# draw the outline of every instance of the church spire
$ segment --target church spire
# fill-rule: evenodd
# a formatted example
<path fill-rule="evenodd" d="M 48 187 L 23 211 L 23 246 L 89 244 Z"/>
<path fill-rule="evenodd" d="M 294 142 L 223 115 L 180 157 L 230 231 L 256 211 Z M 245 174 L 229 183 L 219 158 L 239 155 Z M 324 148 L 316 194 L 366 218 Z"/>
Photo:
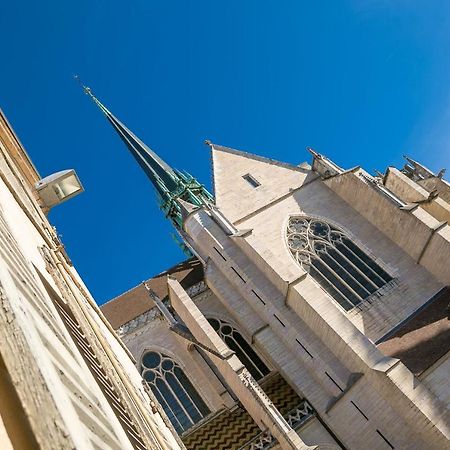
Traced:
<path fill-rule="evenodd" d="M 84 91 L 94 102 L 104 114 L 152 183 L 157 193 L 160 200 L 160 207 L 165 214 L 177 228 L 182 228 L 184 213 L 184 203 L 187 202 L 195 206 L 200 206 L 213 200 L 212 196 L 205 187 L 189 174 L 185 172 L 184 173 L 172 168 L 164 161 L 144 143 L 121 122 L 95 97 L 90 88 L 80 83 Z M 78 77 L 75 78 L 79 81 Z"/>

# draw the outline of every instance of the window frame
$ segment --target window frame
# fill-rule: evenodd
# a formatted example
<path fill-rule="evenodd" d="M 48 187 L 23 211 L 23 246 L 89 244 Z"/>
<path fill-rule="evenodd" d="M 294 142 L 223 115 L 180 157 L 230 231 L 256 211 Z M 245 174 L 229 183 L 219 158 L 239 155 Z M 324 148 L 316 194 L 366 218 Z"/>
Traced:
<path fill-rule="evenodd" d="M 261 186 L 261 184 L 254 176 L 249 173 L 242 175 L 242 177 L 253 189 L 255 189 Z"/>
<path fill-rule="evenodd" d="M 139 363 L 139 373 L 158 401 L 179 435 L 183 435 L 211 414 L 211 409 L 201 392 L 195 385 L 188 375 L 184 366 L 165 349 L 147 348 L 142 353 Z M 164 383 L 165 387 L 178 404 L 178 408 L 182 411 L 182 413 L 188 420 L 189 424 L 177 413 L 178 409 L 174 409 L 174 405 L 170 404 L 169 399 L 165 398 L 160 388 L 156 384 L 159 379 Z M 184 404 L 182 399 L 177 393 L 165 374 L 171 374 L 176 380 L 184 393 L 183 395 L 190 401 L 190 405 Z M 159 362 L 156 366 L 150 367 L 144 364 L 144 358 L 151 353 L 159 355 Z M 157 372 L 154 381 L 148 381 L 145 377 L 146 373 Z M 166 361 L 170 361 L 173 365 L 171 369 L 163 369 L 162 364 Z M 199 417 L 195 419 L 190 410 L 193 405 Z M 180 379 L 176 372 L 182 372 L 184 380 Z M 184 385 L 182 381 L 187 381 L 190 385 Z M 162 403 L 159 397 L 163 399 Z M 190 388 L 193 391 L 189 392 Z"/>
<path fill-rule="evenodd" d="M 348 313 L 356 308 L 360 309 L 367 301 L 389 285 L 395 280 L 391 270 L 369 249 L 344 228 L 330 220 L 322 217 L 300 214 L 291 214 L 286 220 L 284 230 L 286 249 L 293 259 L 333 300 L 338 306 Z M 315 234 L 311 231 L 311 224 L 321 224 L 329 228 L 326 237 Z M 369 275 L 361 268 L 363 267 L 374 273 Z M 379 278 L 383 283 L 377 284 L 373 278 Z M 317 250 L 317 243 L 323 244 L 321 250 Z M 366 291 L 367 295 L 362 297 L 359 291 Z M 367 286 L 373 284 L 370 291 Z M 352 253 L 351 258 L 345 253 Z M 292 224 L 297 219 L 297 225 Z M 342 260 L 345 264 L 338 264 Z M 338 282 L 333 284 L 333 279 Z M 321 272 L 319 266 L 323 266 Z M 336 286 L 342 286 L 341 290 Z"/>
<path fill-rule="evenodd" d="M 249 341 L 235 324 L 226 319 L 219 317 L 207 315 L 208 322 L 213 328 L 219 336 L 236 355 L 252 375 L 255 380 L 260 381 L 272 373 L 273 370 L 267 362 L 265 358 L 261 356 L 255 347 Z M 252 353 L 257 357 L 259 361 L 264 367 L 260 368 L 247 353 L 240 343 L 234 337 L 229 335 L 236 332 L 249 348 Z M 226 339 L 223 338 L 226 336 L 232 338 L 243 353 L 246 359 L 251 363 L 252 367 L 251 370 L 245 363 L 244 358 L 240 358 L 239 354 L 228 343 Z M 228 334 L 222 332 L 222 328 L 227 326 L 231 327 L 232 332 Z M 212 324 L 211 321 L 218 321 L 220 326 L 218 331 Z M 259 372 L 258 376 L 254 375 Z"/>

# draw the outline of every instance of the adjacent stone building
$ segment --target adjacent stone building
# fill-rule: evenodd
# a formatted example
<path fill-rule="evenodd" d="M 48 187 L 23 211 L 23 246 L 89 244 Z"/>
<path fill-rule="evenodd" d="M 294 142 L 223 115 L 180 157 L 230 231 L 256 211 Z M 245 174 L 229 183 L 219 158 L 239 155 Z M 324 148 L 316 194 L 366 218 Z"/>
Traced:
<path fill-rule="evenodd" d="M 360 167 L 344 169 L 311 149 L 312 164 L 291 165 L 210 143 L 214 197 L 191 176 L 172 169 L 121 123 L 87 89 L 153 183 L 161 201 L 161 207 L 194 257 L 134 288 L 105 304 L 101 309 L 132 354 L 138 368 L 188 449 L 205 450 L 308 449 L 441 449 L 449 448 L 450 353 L 449 296 L 450 272 L 450 184 L 412 159 L 400 170 L 390 166 L 384 175 L 372 176 Z"/>
<path fill-rule="evenodd" d="M 61 450 L 66 449 L 88 450 L 111 449 L 123 450 L 178 449 L 183 447 L 150 391 L 144 386 L 130 354 L 106 320 L 75 270 L 55 230 L 45 216 L 50 208 L 80 192 L 82 188 L 73 170 L 59 172 L 42 180 L 3 114 L 0 110 L 0 409 L 0 450 L 25 449 Z"/>

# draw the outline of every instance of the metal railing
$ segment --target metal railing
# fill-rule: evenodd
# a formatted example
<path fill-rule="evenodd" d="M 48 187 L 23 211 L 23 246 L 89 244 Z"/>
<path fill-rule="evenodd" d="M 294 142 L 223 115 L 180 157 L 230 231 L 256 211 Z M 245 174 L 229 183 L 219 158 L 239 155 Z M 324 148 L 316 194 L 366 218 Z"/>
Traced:
<path fill-rule="evenodd" d="M 315 412 L 311 405 L 304 399 L 298 406 L 287 413 L 284 417 L 285 419 L 292 429 L 296 430 L 315 414 Z M 237 450 L 267 450 L 275 446 L 278 442 L 268 430 L 261 432 Z"/>

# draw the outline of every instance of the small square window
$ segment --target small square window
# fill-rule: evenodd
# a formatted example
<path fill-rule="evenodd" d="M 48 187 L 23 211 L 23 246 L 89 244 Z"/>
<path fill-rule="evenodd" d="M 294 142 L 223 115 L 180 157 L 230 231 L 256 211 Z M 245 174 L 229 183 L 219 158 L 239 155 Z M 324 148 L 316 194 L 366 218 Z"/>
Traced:
<path fill-rule="evenodd" d="M 260 184 L 254 177 L 249 174 L 245 174 L 247 175 L 243 175 L 243 178 L 254 188 L 255 188 L 261 185 Z"/>

